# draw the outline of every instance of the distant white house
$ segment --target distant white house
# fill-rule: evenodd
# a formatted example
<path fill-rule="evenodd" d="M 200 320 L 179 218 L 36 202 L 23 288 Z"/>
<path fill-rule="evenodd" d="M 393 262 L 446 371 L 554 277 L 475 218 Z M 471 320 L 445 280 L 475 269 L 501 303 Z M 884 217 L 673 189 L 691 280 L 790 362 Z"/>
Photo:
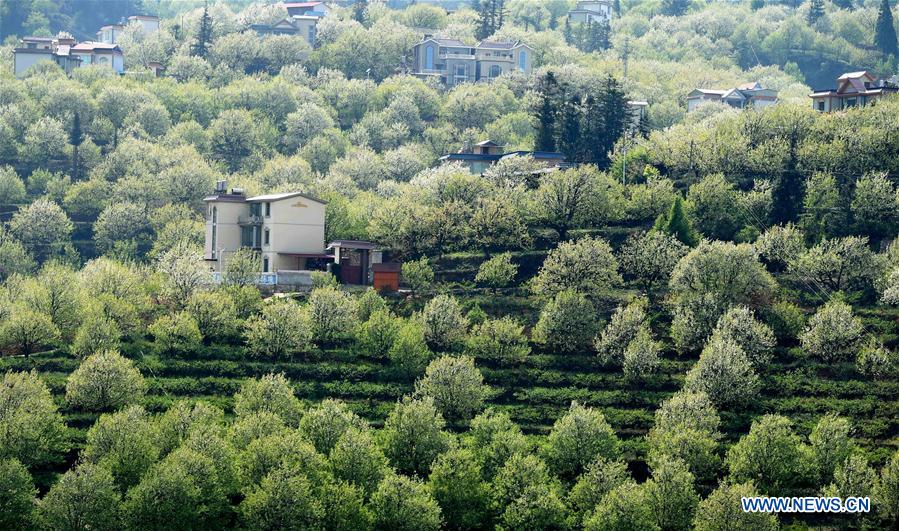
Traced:
<path fill-rule="evenodd" d="M 75 44 L 75 40 L 67 37 L 54 38 L 44 37 L 24 37 L 20 41 L 18 46 L 13 50 L 14 56 L 14 73 L 16 77 L 22 77 L 28 69 L 42 62 L 52 62 L 64 70 L 67 74 L 81 65 L 81 58 L 70 51 Z"/>
<path fill-rule="evenodd" d="M 610 23 L 613 15 L 613 6 L 611 0 L 579 0 L 575 8 L 569 11 L 568 15 L 570 22 L 589 23 L 599 23 L 603 22 Z"/>
<path fill-rule="evenodd" d="M 778 94 L 776 90 L 765 88 L 757 81 L 743 84 L 729 89 L 712 89 L 696 88 L 687 95 L 688 112 L 692 112 L 700 105 L 707 102 L 714 102 L 723 103 L 736 108 L 744 108 L 748 107 L 759 108 L 776 103 Z"/>
<path fill-rule="evenodd" d="M 97 33 L 97 42 L 109 44 L 117 44 L 119 38 L 126 28 L 124 21 L 120 23 L 103 25 Z M 144 34 L 151 34 L 160 30 L 160 21 L 159 17 L 150 15 L 133 15 L 128 17 L 127 24 L 138 24 Z"/>
<path fill-rule="evenodd" d="M 288 13 L 287 17 L 273 24 L 250 24 L 250 29 L 261 35 L 295 35 L 303 37 L 310 46 L 314 46 L 316 42 L 317 25 L 320 19 L 330 13 L 330 7 L 323 2 L 286 2 L 279 5 L 285 8 Z"/>

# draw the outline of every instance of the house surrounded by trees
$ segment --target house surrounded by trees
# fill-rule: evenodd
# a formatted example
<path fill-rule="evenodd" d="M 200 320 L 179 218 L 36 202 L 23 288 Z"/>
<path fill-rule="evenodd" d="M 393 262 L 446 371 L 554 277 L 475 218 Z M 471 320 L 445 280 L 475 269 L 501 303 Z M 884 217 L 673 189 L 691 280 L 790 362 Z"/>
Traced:
<path fill-rule="evenodd" d="M 764 88 L 760 82 L 756 81 L 743 84 L 730 89 L 710 89 L 696 88 L 687 95 L 688 112 L 692 112 L 700 105 L 706 102 L 715 102 L 724 103 L 736 108 L 744 108 L 749 107 L 760 108 L 776 103 L 778 94 L 776 90 Z"/>
<path fill-rule="evenodd" d="M 309 260 L 328 258 L 324 250 L 325 202 L 299 192 L 280 193 L 249 197 L 239 188 L 227 189 L 226 182 L 221 181 L 217 184 L 215 193 L 205 198 L 206 208 L 205 250 L 204 258 L 214 271 L 223 271 L 229 259 L 240 249 L 248 248 L 261 253 L 262 273 L 280 270 L 305 270 Z"/>
<path fill-rule="evenodd" d="M 826 112 L 837 111 L 853 107 L 863 107 L 884 95 L 899 92 L 899 86 L 895 77 L 891 79 L 879 79 L 867 71 L 860 71 L 842 74 L 837 80 L 837 87 L 832 89 L 818 90 L 809 95 L 812 100 L 813 108 L 819 111 Z"/>
<path fill-rule="evenodd" d="M 445 85 L 454 86 L 461 83 L 492 79 L 513 71 L 519 71 L 527 75 L 531 73 L 533 61 L 533 48 L 521 41 L 509 42 L 482 41 L 472 47 L 459 40 L 439 38 L 427 35 L 413 47 L 413 57 L 412 74 L 421 77 L 438 77 Z"/>

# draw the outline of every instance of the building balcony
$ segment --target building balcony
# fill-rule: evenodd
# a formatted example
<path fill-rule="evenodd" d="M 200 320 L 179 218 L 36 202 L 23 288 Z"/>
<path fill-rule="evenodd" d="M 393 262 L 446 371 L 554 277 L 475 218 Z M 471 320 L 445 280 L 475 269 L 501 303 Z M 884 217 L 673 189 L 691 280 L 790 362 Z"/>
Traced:
<path fill-rule="evenodd" d="M 437 57 L 444 59 L 454 59 L 471 60 L 475 60 L 475 54 L 451 53 L 439 53 Z"/>
<path fill-rule="evenodd" d="M 245 216 L 238 216 L 238 225 L 251 226 L 257 226 L 262 225 L 264 220 L 263 216 L 259 215 L 249 215 Z"/>

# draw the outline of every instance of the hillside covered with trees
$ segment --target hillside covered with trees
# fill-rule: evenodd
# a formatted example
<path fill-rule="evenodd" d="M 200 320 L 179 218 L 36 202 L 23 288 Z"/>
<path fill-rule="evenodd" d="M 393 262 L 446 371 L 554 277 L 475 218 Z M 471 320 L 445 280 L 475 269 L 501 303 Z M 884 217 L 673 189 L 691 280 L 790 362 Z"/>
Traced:
<path fill-rule="evenodd" d="M 296 35 L 257 36 L 248 26 L 283 19 L 283 7 L 239 2 L 148 2 L 131 6 L 162 14 L 162 29 L 148 36 L 129 25 L 118 42 L 126 57 L 125 76 L 100 66 L 81 66 L 68 75 L 50 63 L 14 76 L 12 35 L 92 32 L 96 18 L 130 15 L 87 2 L 19 1 L 0 4 L 4 44 L 0 54 L 0 529 L 648 529 L 895 528 L 899 519 L 899 96 L 886 96 L 865 107 L 830 113 L 813 110 L 807 94 L 845 71 L 867 69 L 886 77 L 899 73 L 889 1 L 739 2 L 621 1 L 610 27 L 583 26 L 565 19 L 574 1 L 484 1 L 451 12 L 425 3 L 357 2 L 319 20 L 315 48 Z M 215 282 L 203 257 L 208 195 L 222 180 L 250 195 L 297 191 L 325 201 L 325 239 L 376 241 L 402 263 L 403 291 L 380 294 L 366 287 L 338 285 L 331 273 L 315 272 L 312 290 L 274 294 L 256 285 L 261 258 L 240 250 Z M 425 32 L 464 41 L 521 39 L 534 49 L 534 71 L 450 88 L 407 74 L 411 48 Z M 753 496 L 870 496 L 871 512 L 863 514 L 742 513 L 739 498 Z M 528 156 L 505 157 L 480 175 L 438 158 L 489 139 L 511 150 L 561 151 L 572 164 L 549 172 Z M 776 106 L 746 110 L 708 103 L 687 114 L 686 94 L 695 87 L 724 87 L 757 80 L 780 92 Z M 631 125 L 627 101 L 648 101 L 646 119 Z M 147 67 L 156 62 L 166 69 L 158 78 Z"/>

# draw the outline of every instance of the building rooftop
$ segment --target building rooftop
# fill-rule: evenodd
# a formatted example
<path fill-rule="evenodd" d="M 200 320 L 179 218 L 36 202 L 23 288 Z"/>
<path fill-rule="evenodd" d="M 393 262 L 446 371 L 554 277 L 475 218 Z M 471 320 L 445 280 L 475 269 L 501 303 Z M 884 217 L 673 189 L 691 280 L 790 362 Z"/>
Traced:
<path fill-rule="evenodd" d="M 72 47 L 72 51 L 93 51 L 97 50 L 106 51 L 116 51 L 121 52 L 121 50 L 117 44 L 87 41 L 79 43 Z"/>
<path fill-rule="evenodd" d="M 321 204 L 326 204 L 326 202 L 319 199 L 300 192 L 288 192 L 286 193 L 279 193 L 255 196 L 246 199 L 247 202 L 266 202 L 275 201 L 292 198 L 293 197 L 302 197 L 309 200 L 317 202 Z"/>
<path fill-rule="evenodd" d="M 287 2 L 280 4 L 286 8 L 310 8 L 318 6 L 324 3 L 320 1 L 314 2 Z"/>
<path fill-rule="evenodd" d="M 509 49 L 513 48 L 518 45 L 519 41 L 513 42 L 506 42 L 486 41 L 482 41 L 476 46 L 479 48 L 502 49 Z"/>

